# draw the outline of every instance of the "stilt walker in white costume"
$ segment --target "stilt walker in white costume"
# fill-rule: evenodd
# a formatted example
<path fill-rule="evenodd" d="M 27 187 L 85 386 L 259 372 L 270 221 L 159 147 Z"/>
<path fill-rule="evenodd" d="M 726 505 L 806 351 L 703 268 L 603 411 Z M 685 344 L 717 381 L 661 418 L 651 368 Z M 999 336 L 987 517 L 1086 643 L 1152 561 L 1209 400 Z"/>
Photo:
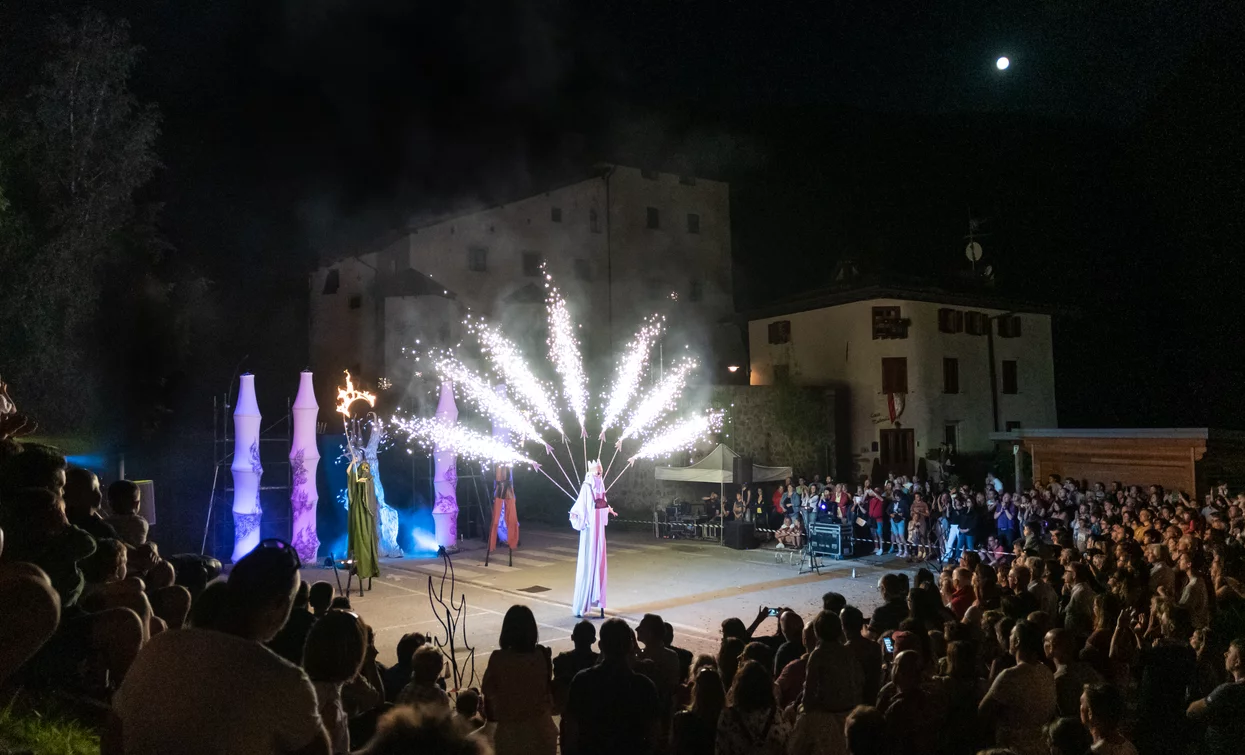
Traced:
<path fill-rule="evenodd" d="M 605 529 L 610 515 L 618 515 L 607 502 L 602 466 L 598 460 L 589 463 L 586 476 L 569 516 L 572 525 L 580 534 L 579 550 L 572 608 L 575 617 L 582 617 L 596 607 L 603 618 L 606 605 L 607 568 Z"/>

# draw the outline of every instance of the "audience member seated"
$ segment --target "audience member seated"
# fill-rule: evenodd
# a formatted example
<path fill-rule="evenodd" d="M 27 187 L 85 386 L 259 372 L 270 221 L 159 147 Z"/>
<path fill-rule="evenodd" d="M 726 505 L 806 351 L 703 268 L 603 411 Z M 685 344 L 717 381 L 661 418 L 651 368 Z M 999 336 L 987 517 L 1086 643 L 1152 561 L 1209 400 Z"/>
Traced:
<path fill-rule="evenodd" d="M 113 515 L 106 520 L 126 544 L 136 548 L 145 544 L 147 540 L 149 525 L 146 519 L 137 513 L 140 506 L 140 490 L 134 482 L 127 480 L 118 480 L 108 486 L 108 502 Z"/>
<path fill-rule="evenodd" d="M 69 522 L 85 531 L 97 540 L 104 539 L 121 539 L 113 527 L 106 522 L 100 511 L 102 500 L 102 494 L 97 476 L 89 470 L 80 468 L 72 468 L 67 471 L 63 497 Z"/>
<path fill-rule="evenodd" d="M 355 755 L 492 755 L 492 751 L 485 741 L 475 735 L 467 736 L 462 734 L 447 711 L 424 707 L 419 708 L 397 707 L 380 718 L 375 737 Z"/>
<path fill-rule="evenodd" d="M 455 710 L 453 716 L 453 721 L 460 734 L 469 735 L 479 731 L 486 725 L 486 721 L 480 711 L 481 707 L 481 694 L 474 688 L 470 688 L 457 693 L 455 701 Z"/>
<path fill-rule="evenodd" d="M 411 664 L 411 677 L 409 682 L 398 695 L 397 704 L 419 707 L 431 707 L 448 711 L 451 707 L 447 693 L 438 684 L 444 669 L 445 658 L 437 648 L 424 644 L 415 651 Z"/>
<path fill-rule="evenodd" d="M 334 599 L 334 588 L 331 582 L 324 581 L 317 581 L 310 586 L 308 602 L 314 616 L 318 618 L 328 611 L 331 604 Z"/>
<path fill-rule="evenodd" d="M 600 626 L 598 648 L 602 656 L 598 664 L 577 674 L 572 681 L 564 721 L 564 733 L 561 750 L 564 755 L 649 755 L 659 748 L 662 711 L 656 687 L 650 680 L 632 670 L 628 662 L 635 652 L 635 638 L 630 627 L 621 619 L 609 618 Z"/>
<path fill-rule="evenodd" d="M 285 624 L 273 639 L 267 644 L 270 650 L 294 664 L 301 665 L 303 661 L 304 649 L 308 635 L 317 618 L 310 613 L 308 604 L 309 592 L 309 585 L 301 580 L 290 614 Z"/>
<path fill-rule="evenodd" d="M 299 584 L 300 561 L 290 545 L 268 539 L 235 564 L 224 589 L 223 603 L 211 630 L 194 628 L 162 633 L 145 646 L 114 698 L 112 717 L 101 743 L 101 755 L 173 752 L 189 755 L 237 752 L 310 755 L 325 755 L 332 750 L 322 721 L 313 684 L 303 671 L 264 647 L 286 622 Z"/>
<path fill-rule="evenodd" d="M 21 562 L 1 562 L 0 567 L 0 606 L 7 607 L 0 625 L 0 690 L 4 690 L 4 683 L 52 637 L 58 626 L 60 613 L 59 598 L 46 574 L 35 565 Z M 0 530 L 0 556 L 3 556 L 3 532 Z M 20 605 L 22 610 L 8 610 Z"/>
<path fill-rule="evenodd" d="M 552 664 L 548 648 L 538 645 L 538 627 L 531 608 L 515 604 L 505 614 L 498 642 L 499 649 L 491 654 L 481 684 L 487 721 L 496 722 L 494 745 L 497 755 L 553 755 L 557 749 L 558 730 L 553 721 L 553 700 L 550 690 L 552 678 Z"/>
<path fill-rule="evenodd" d="M 334 754 L 350 753 L 350 737 L 347 713 L 342 702 L 342 686 L 357 677 L 363 664 L 366 650 L 366 637 L 362 623 L 357 616 L 343 611 L 331 611 L 314 623 L 306 637 L 302 660 L 302 665 L 314 686 L 321 720 L 324 724 Z"/>
<path fill-rule="evenodd" d="M 386 670 L 383 676 L 383 683 L 386 702 L 395 703 L 402 691 L 411 680 L 414 653 L 427 642 L 426 636 L 421 633 L 408 633 L 399 640 L 396 650 L 397 662 Z M 315 585 L 311 588 L 314 592 Z"/>
<path fill-rule="evenodd" d="M 137 577 L 127 577 L 127 549 L 122 542 L 112 539 L 97 540 L 95 552 L 81 562 L 85 585 L 79 603 L 84 610 L 95 612 L 111 608 L 125 607 L 134 611 L 143 622 L 147 637 L 154 633 L 152 627 L 154 615 L 145 591 L 145 585 L 142 579 Z"/>

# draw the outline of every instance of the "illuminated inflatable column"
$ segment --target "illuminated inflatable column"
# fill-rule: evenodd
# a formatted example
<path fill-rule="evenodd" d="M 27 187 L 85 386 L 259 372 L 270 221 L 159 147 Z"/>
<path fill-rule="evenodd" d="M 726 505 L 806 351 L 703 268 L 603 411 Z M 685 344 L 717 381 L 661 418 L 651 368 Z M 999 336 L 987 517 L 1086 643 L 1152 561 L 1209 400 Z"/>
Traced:
<path fill-rule="evenodd" d="M 234 487 L 233 511 L 235 544 L 231 559 L 235 563 L 252 550 L 259 544 L 261 515 L 260 496 L 260 483 L 263 470 L 260 460 L 259 443 L 261 416 L 257 403 L 254 384 L 254 375 L 248 373 L 241 376 L 235 410 L 233 415 L 235 437 L 234 456 L 231 468 Z"/>
<path fill-rule="evenodd" d="M 456 457 L 452 450 L 436 446 L 434 450 L 434 490 L 435 500 L 433 508 L 436 541 L 438 546 L 451 550 L 456 548 L 457 534 L 457 520 L 459 509 L 456 498 Z M 458 415 L 451 385 L 447 380 L 442 385 L 435 416 L 438 422 L 451 425 L 456 423 Z"/>
<path fill-rule="evenodd" d="M 402 557 L 403 554 L 397 542 L 399 519 L 397 511 L 386 503 L 384 489 L 380 478 L 378 455 L 379 445 L 385 433 L 383 421 L 373 415 L 369 422 L 371 429 L 369 439 L 364 449 L 364 456 L 370 467 L 374 491 L 377 503 L 378 513 L 377 521 L 379 550 L 381 555 L 387 557 Z"/>
<path fill-rule="evenodd" d="M 495 417 L 492 421 L 492 435 L 495 440 L 508 446 L 510 442 L 510 430 Z M 506 521 L 505 503 L 503 501 L 503 510 L 499 518 L 497 528 L 498 540 L 509 543 Z M 505 383 L 495 386 L 495 391 L 499 396 L 506 397 L 507 391 Z M 495 474 L 500 470 L 494 469 Z"/>
<path fill-rule="evenodd" d="M 300 375 L 299 389 L 292 407 L 293 421 L 293 441 L 290 453 L 290 458 L 293 481 L 291 492 L 291 501 L 293 545 L 303 563 L 308 564 L 315 561 L 320 543 L 317 534 L 317 512 L 318 494 L 316 484 L 316 473 L 320 457 L 316 441 L 316 429 L 319 408 L 314 394 L 313 375 L 310 371 L 303 371 Z"/>

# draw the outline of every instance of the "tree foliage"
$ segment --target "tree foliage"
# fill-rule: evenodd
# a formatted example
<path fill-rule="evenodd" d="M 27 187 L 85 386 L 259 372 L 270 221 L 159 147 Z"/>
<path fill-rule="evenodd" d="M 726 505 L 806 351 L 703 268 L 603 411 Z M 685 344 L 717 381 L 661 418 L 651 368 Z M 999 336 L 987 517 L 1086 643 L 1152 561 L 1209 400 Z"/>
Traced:
<path fill-rule="evenodd" d="M 69 429 L 100 419 L 103 383 L 95 364 L 109 346 L 101 337 L 101 300 L 109 276 L 143 276 L 161 250 L 148 231 L 152 210 L 134 198 L 160 165 L 154 149 L 160 121 L 156 107 L 139 102 L 128 85 L 141 50 L 130 42 L 128 24 L 88 11 L 71 20 L 53 21 L 42 76 L 25 97 L 4 103 L 0 116 L 4 134 L 0 149 L 0 269 L 0 370 L 22 401 L 48 428 Z M 134 299 L 142 295 L 141 288 L 130 293 Z"/>

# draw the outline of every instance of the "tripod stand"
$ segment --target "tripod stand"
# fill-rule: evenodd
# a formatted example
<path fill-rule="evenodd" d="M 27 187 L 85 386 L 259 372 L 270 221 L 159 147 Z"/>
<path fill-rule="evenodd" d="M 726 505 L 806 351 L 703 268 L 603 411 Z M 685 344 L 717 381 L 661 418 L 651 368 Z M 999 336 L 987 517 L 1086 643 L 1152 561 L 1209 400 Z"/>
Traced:
<path fill-rule="evenodd" d="M 802 553 L 798 574 L 816 573 L 820 576 L 822 567 L 821 556 L 812 546 L 813 540 L 811 531 L 806 531 L 805 536 L 805 541 Z"/>

